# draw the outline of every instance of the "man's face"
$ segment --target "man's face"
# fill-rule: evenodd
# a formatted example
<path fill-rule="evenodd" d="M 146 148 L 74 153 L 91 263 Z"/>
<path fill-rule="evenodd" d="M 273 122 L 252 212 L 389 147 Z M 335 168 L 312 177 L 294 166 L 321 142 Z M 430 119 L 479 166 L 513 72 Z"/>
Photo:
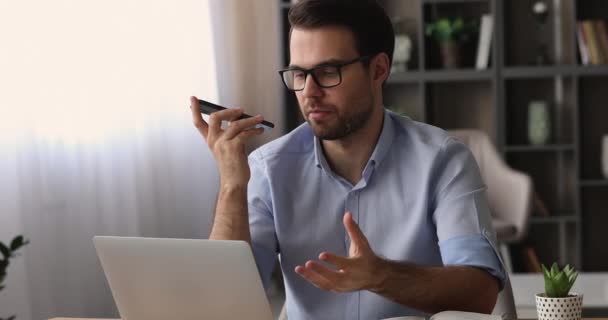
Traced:
<path fill-rule="evenodd" d="M 315 135 L 321 139 L 330 140 L 340 139 L 364 127 L 370 118 L 373 111 L 372 79 L 367 68 L 361 61 L 341 67 L 341 82 L 338 86 L 330 88 L 322 88 L 313 79 L 311 75 L 307 76 L 304 89 L 296 92 L 301 111 L 305 119 L 311 127 Z M 291 34 L 290 51 L 291 60 L 290 67 L 297 67 L 308 69 L 315 67 L 321 64 L 347 62 L 359 57 L 354 42 L 354 37 L 351 31 L 342 27 L 324 27 L 315 29 L 294 29 Z"/>

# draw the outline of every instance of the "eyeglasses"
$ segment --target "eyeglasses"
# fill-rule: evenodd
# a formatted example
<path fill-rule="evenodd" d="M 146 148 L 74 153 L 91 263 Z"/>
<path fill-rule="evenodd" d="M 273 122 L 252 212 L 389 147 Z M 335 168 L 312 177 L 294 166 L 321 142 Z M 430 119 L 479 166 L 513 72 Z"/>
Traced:
<path fill-rule="evenodd" d="M 339 85 L 342 81 L 341 69 L 345 66 L 369 59 L 372 56 L 362 56 L 349 61 L 338 63 L 332 63 L 322 64 L 310 69 L 297 68 L 297 67 L 280 70 L 279 73 L 281 76 L 284 84 L 288 90 L 295 91 L 300 91 L 304 89 L 307 77 L 310 74 L 317 85 L 322 88 L 331 88 Z"/>

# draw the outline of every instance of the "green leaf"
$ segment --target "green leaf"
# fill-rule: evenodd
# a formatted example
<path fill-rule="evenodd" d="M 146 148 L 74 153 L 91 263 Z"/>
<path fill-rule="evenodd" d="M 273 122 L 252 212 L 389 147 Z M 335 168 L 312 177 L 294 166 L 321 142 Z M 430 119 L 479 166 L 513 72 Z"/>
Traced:
<path fill-rule="evenodd" d="M 467 23 L 461 18 L 452 19 L 444 18 L 439 18 L 433 22 L 426 25 L 425 30 L 425 35 L 434 37 L 437 40 L 442 42 L 451 41 L 457 41 L 466 39 L 469 34 L 476 31 L 475 24 L 473 23 Z"/>
<path fill-rule="evenodd" d="M 575 282 L 577 278 L 578 274 L 578 272 L 574 272 L 569 278 L 570 287 L 571 285 L 572 287 Z"/>
<path fill-rule="evenodd" d="M 455 20 L 452 26 L 454 31 L 460 31 L 464 29 L 464 23 L 462 19 L 460 18 L 459 18 Z"/>
<path fill-rule="evenodd" d="M 566 274 L 566 276 L 570 277 L 570 276 L 574 271 L 574 269 L 568 264 L 564 267 L 564 271 Z"/>
<path fill-rule="evenodd" d="M 11 254 L 11 253 L 10 249 L 5 246 L 1 241 L 0 243 L 0 251 L 4 257 L 5 258 L 9 258 Z"/>
<path fill-rule="evenodd" d="M 22 235 L 19 235 L 12 240 L 10 247 L 12 251 L 15 251 L 19 249 L 23 244 L 24 239 Z"/>
<path fill-rule="evenodd" d="M 557 274 L 559 271 L 559 269 L 557 263 L 554 262 L 551 268 L 551 277 L 554 278 L 555 278 Z"/>
<path fill-rule="evenodd" d="M 3 275 L 9 264 L 9 260 L 7 259 L 2 259 L 4 260 L 0 260 L 0 275 Z"/>
<path fill-rule="evenodd" d="M 556 290 L 553 282 L 549 280 L 550 281 L 545 281 L 545 292 L 548 298 L 549 297 L 556 297 Z"/>
<path fill-rule="evenodd" d="M 541 268 L 544 275 L 545 281 L 546 281 L 550 278 L 550 274 L 548 270 L 543 263 L 542 265 L 541 263 Z"/>
<path fill-rule="evenodd" d="M 564 272 L 559 272 L 553 281 L 556 297 L 563 297 L 567 296 L 570 286 L 570 284 L 567 277 Z"/>

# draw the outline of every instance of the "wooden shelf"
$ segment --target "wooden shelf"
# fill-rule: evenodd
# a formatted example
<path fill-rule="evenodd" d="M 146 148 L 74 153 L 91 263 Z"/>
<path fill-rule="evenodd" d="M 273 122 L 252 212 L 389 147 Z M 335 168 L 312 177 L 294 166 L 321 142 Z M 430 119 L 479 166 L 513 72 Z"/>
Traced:
<path fill-rule="evenodd" d="M 578 66 L 576 69 L 576 74 L 580 76 L 608 76 L 608 65 L 595 65 L 593 66 Z"/>
<path fill-rule="evenodd" d="M 409 83 L 422 81 L 429 82 L 452 82 L 493 80 L 493 69 L 486 70 L 464 69 L 458 69 L 456 70 L 441 70 L 419 71 L 412 71 L 400 73 L 395 73 L 391 74 L 388 80 L 388 83 Z"/>
<path fill-rule="evenodd" d="M 575 148 L 575 146 L 571 144 L 550 144 L 548 145 L 517 145 L 505 146 L 505 151 L 508 152 L 547 152 L 554 151 L 558 152 L 567 151 L 573 151 Z"/>
<path fill-rule="evenodd" d="M 459 69 L 457 70 L 434 70 L 426 71 L 420 76 L 423 80 L 431 82 L 458 81 L 466 81 L 489 80 L 493 80 L 494 73 L 492 69 L 485 70 L 465 69 Z"/>
<path fill-rule="evenodd" d="M 448 3 L 457 3 L 455 4 L 463 3 L 482 2 L 487 2 L 490 0 L 422 0 L 423 3 L 429 4 Z"/>
<path fill-rule="evenodd" d="M 608 185 L 608 179 L 603 179 L 605 180 L 599 179 L 595 180 L 581 180 L 579 184 L 582 187 L 607 187 Z"/>
<path fill-rule="evenodd" d="M 548 78 L 558 76 L 571 76 L 577 74 L 578 66 L 568 65 L 564 65 L 560 66 L 530 66 L 512 67 L 508 67 L 503 70 L 503 75 L 506 79 L 529 78 Z"/>

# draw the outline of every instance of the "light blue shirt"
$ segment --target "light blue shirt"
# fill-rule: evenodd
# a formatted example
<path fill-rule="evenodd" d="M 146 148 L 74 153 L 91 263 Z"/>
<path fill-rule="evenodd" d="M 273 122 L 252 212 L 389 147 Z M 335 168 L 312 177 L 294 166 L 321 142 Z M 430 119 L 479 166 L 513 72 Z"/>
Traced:
<path fill-rule="evenodd" d="M 425 266 L 457 265 L 478 267 L 486 270 L 504 284 L 505 276 L 498 254 L 483 182 L 474 158 L 465 145 L 450 137 L 441 129 L 400 116 L 386 110 L 381 135 L 358 183 L 354 185 L 332 171 L 324 156 L 320 142 L 313 134 L 308 124 L 303 124 L 288 134 L 255 150 L 250 156 L 251 178 L 248 188 L 248 202 L 252 247 L 264 285 L 268 286 L 277 253 L 280 260 L 286 288 L 288 318 L 292 320 L 303 319 L 379 319 L 397 316 L 425 314 L 397 303 L 371 292 L 333 293 L 317 288 L 295 273 L 294 269 L 308 260 L 315 260 L 323 250 L 347 257 L 350 241 L 342 222 L 343 214 L 349 210 L 368 240 L 375 254 L 390 260 L 414 263 Z"/>

